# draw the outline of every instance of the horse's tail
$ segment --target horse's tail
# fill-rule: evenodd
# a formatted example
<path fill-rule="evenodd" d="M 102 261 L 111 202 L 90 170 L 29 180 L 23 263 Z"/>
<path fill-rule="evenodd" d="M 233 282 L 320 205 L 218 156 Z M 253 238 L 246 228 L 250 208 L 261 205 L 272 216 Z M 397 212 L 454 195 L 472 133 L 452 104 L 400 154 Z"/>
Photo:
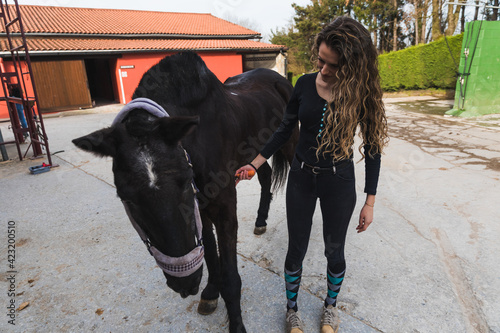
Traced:
<path fill-rule="evenodd" d="M 272 174 L 271 178 L 272 184 L 272 191 L 274 192 L 278 190 L 285 184 L 287 176 L 288 167 L 289 163 L 283 151 L 280 149 L 273 155 L 272 160 Z"/>
<path fill-rule="evenodd" d="M 290 139 L 284 146 L 273 155 L 272 162 L 272 191 L 274 192 L 280 189 L 286 182 L 288 167 L 292 162 L 296 144 L 298 140 L 298 126 L 296 126 Z M 289 82 L 285 80 L 276 82 L 275 87 L 285 104 L 289 101 L 293 88 Z"/>

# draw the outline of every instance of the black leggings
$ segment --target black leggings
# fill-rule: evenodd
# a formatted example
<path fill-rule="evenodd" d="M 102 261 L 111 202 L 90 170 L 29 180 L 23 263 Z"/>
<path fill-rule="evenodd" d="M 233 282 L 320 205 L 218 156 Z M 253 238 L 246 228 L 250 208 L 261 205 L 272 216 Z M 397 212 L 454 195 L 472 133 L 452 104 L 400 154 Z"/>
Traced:
<path fill-rule="evenodd" d="M 317 198 L 319 198 L 323 221 L 323 235 L 325 246 L 325 254 L 329 267 L 333 267 L 337 264 L 345 264 L 344 251 L 345 240 L 348 227 L 356 202 L 356 196 L 354 166 L 352 161 L 344 162 L 338 166 L 335 175 L 333 172 L 316 174 L 307 168 L 301 168 L 301 163 L 294 157 L 289 174 L 286 195 L 286 204 L 289 241 L 285 264 L 285 268 L 290 271 L 296 271 L 301 268 L 308 246 L 312 225 L 312 219 L 316 206 Z"/>

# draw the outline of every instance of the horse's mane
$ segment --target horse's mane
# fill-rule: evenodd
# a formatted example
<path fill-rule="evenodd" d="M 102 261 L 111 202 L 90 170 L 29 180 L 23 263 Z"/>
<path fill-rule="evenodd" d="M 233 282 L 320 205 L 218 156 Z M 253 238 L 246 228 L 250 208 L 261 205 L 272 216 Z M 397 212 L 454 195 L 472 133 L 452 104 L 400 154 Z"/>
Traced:
<path fill-rule="evenodd" d="M 203 61 L 196 53 L 190 52 L 184 52 L 165 57 L 160 62 L 149 69 L 142 77 L 138 86 L 134 92 L 132 99 L 143 97 L 151 99 L 162 105 L 174 104 L 178 106 L 185 107 L 193 106 L 204 100 L 212 89 L 222 89 L 222 84 L 215 75 L 211 72 Z"/>

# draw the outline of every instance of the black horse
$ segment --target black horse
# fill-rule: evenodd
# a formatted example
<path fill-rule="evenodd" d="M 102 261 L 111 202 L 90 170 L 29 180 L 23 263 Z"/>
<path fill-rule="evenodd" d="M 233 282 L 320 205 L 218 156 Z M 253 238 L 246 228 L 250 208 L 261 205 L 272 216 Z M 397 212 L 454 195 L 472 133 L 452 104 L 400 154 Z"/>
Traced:
<path fill-rule="evenodd" d="M 223 85 L 208 68 L 198 55 L 188 52 L 166 57 L 145 73 L 133 95 L 134 101 L 143 98 L 157 102 L 171 117 L 160 117 L 139 106 L 133 107 L 110 127 L 73 140 L 74 145 L 101 156 L 112 156 L 114 179 L 118 195 L 123 202 L 131 220 L 141 229 L 148 246 L 172 258 L 180 257 L 197 250 L 195 219 L 196 212 L 193 187 L 199 189 L 197 197 L 203 228 L 202 233 L 208 272 L 208 283 L 202 293 L 198 313 L 209 314 L 216 309 L 219 292 L 226 304 L 230 325 L 230 332 L 246 332 L 241 317 L 241 280 L 238 272 L 236 251 L 237 235 L 236 193 L 234 175 L 238 167 L 252 160 L 280 123 L 292 90 L 288 81 L 275 72 L 265 69 L 256 69 L 228 79 Z M 277 188 L 284 183 L 288 166 L 292 159 L 298 134 L 297 130 L 289 143 L 273 156 L 273 169 L 266 163 L 257 171 L 262 190 L 256 226 L 263 226 L 269 210 L 272 182 Z M 197 294 L 202 274 L 202 266 L 187 276 L 177 276 L 164 270 L 168 286 L 185 297 Z M 217 233 L 218 249 L 213 230 L 213 225 Z"/>

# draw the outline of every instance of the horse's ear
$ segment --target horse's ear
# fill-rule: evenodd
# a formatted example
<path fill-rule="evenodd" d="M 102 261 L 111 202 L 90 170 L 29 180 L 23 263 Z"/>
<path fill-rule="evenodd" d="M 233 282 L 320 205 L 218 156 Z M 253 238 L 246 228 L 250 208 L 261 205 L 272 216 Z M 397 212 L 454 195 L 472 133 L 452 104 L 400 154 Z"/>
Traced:
<path fill-rule="evenodd" d="M 91 133 L 85 136 L 80 137 L 72 140 L 73 144 L 74 144 L 79 148 L 84 150 L 95 154 L 99 156 L 109 156 L 114 157 L 116 154 L 116 136 L 113 128 L 106 128 Z"/>
<path fill-rule="evenodd" d="M 167 143 L 174 144 L 180 141 L 184 137 L 188 135 L 193 132 L 195 128 L 199 123 L 199 116 L 178 116 L 176 117 L 167 117 L 158 119 L 160 132 Z"/>

